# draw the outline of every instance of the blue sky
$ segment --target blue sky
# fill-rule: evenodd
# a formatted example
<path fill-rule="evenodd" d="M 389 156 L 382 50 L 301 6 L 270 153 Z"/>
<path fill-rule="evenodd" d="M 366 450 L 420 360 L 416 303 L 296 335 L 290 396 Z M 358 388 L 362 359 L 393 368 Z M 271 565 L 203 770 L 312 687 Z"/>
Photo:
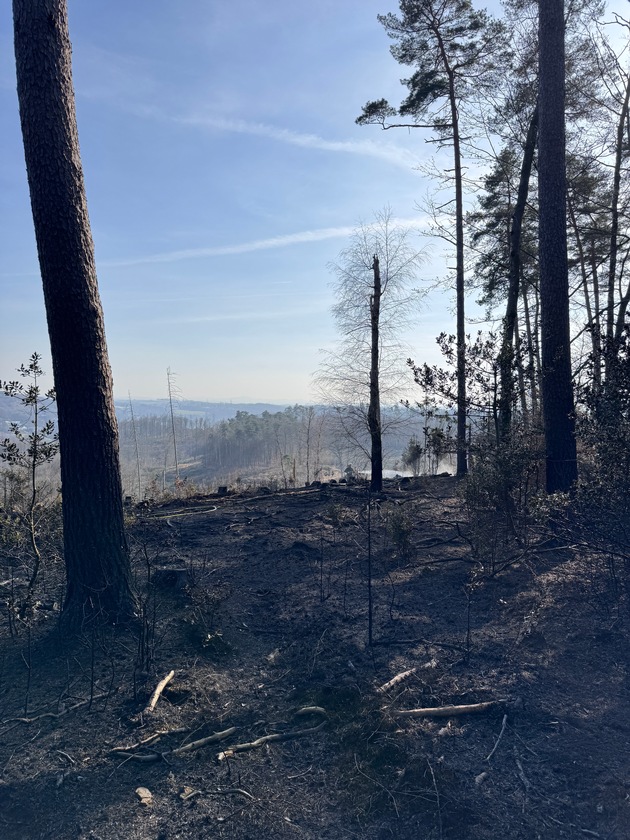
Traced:
<path fill-rule="evenodd" d="M 387 131 L 353 124 L 365 101 L 383 96 L 398 103 L 404 92 L 399 80 L 404 73 L 389 54 L 387 38 L 375 16 L 399 8 L 393 0 L 230 0 L 68 0 L 80 141 L 116 397 L 164 397 L 167 366 L 175 372 L 181 394 L 188 399 L 312 402 L 312 375 L 319 365 L 319 351 L 335 342 L 328 263 L 336 258 L 354 227 L 388 204 L 396 217 L 424 224 L 419 206 L 430 185 L 414 167 L 432 152 L 421 132 Z M 3 314 L 0 341 L 0 378 L 6 378 L 37 349 L 47 359 L 48 343 L 24 165 L 15 90 L 10 3 L 0 4 L 0 281 Z M 453 325 L 449 294 L 432 292 L 408 337 L 416 361 L 436 361 L 435 335 Z M 446 275 L 447 257 L 441 244 L 435 243 L 418 284 Z M 610 4 L 626 13 L 625 0 Z M 430 246 L 418 233 L 418 247 Z"/>

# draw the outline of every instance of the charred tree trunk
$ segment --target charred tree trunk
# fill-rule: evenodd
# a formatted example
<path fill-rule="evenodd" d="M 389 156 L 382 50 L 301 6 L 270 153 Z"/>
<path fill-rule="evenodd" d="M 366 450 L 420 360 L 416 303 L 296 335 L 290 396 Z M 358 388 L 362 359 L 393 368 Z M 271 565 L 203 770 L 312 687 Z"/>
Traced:
<path fill-rule="evenodd" d="M 381 492 L 383 487 L 383 464 L 379 374 L 380 352 L 380 310 L 382 291 L 379 258 L 375 255 L 373 261 L 373 293 L 370 298 L 371 340 L 371 353 L 369 403 L 367 419 L 371 443 L 371 479 L 370 488 L 371 492 Z"/>
<path fill-rule="evenodd" d="M 564 0 L 547 0 L 539 5 L 539 225 L 543 416 L 546 452 L 546 483 L 548 492 L 568 491 L 577 479 L 577 469 L 570 338 L 566 212 L 566 169 L 564 112 L 565 92 L 564 32 Z"/>
<path fill-rule="evenodd" d="M 512 422 L 512 409 L 514 402 L 514 376 L 513 372 L 514 352 L 514 340 L 517 318 L 517 309 L 521 278 L 521 240 L 522 222 L 528 195 L 529 185 L 538 131 L 538 104 L 530 121 L 524 151 L 520 174 L 516 205 L 512 217 L 510 233 L 510 267 L 508 293 L 499 360 L 501 384 L 499 406 L 501 439 L 505 439 L 509 436 Z"/>
<path fill-rule="evenodd" d="M 457 110 L 453 92 L 451 99 L 451 107 L 453 123 L 453 134 L 456 211 L 456 322 L 457 344 L 457 440 L 456 473 L 458 477 L 466 475 L 468 471 L 467 448 L 467 405 L 466 360 L 465 309 L 463 204 L 463 194 L 460 143 Z"/>
<path fill-rule="evenodd" d="M 455 192 L 455 234 L 456 256 L 456 330 L 457 350 L 456 354 L 457 394 L 456 475 L 460 478 L 468 473 L 467 442 L 467 409 L 465 303 L 464 225 L 463 186 L 458 105 L 456 96 L 454 72 L 450 65 L 446 49 L 439 31 L 435 31 L 442 60 L 448 79 L 448 94 L 452 128 Z"/>
<path fill-rule="evenodd" d="M 65 0 L 14 0 L 13 7 L 18 96 L 28 179 L 50 340 L 58 409 L 67 594 L 63 610 L 71 622 L 128 620 L 134 613 L 135 601 L 132 591 L 129 555 L 124 528 L 117 427 L 112 394 L 112 385 L 80 157 L 71 72 L 71 53 Z"/>
<path fill-rule="evenodd" d="M 610 256 L 607 297 L 606 326 L 606 337 L 609 348 L 613 347 L 613 340 L 617 343 L 622 333 L 627 300 L 618 322 L 619 326 L 615 329 L 615 301 L 619 240 L 619 202 L 621 182 L 621 173 L 624 148 L 624 136 L 630 105 L 630 75 L 627 80 L 624 98 L 617 128 L 615 162 L 613 174 L 613 190 L 611 212 Z M 608 351 L 606 359 L 610 360 L 611 355 Z"/>
<path fill-rule="evenodd" d="M 588 269 L 584 247 L 581 234 L 570 193 L 567 193 L 567 204 L 569 215 L 577 250 L 582 282 L 582 287 L 587 318 L 587 328 L 590 334 L 591 341 L 593 368 L 593 384 L 595 388 L 599 389 L 601 382 L 601 337 L 595 325 L 593 309 L 591 303 L 591 296 L 589 288 Z"/>
<path fill-rule="evenodd" d="M 532 325 L 532 319 L 530 311 L 527 284 L 521 275 L 521 298 L 523 302 L 523 318 L 525 326 L 527 354 L 527 373 L 529 382 L 531 398 L 531 413 L 532 421 L 537 424 L 539 417 L 539 408 L 538 383 L 540 380 L 540 365 L 538 364 L 537 347 L 537 335 L 535 331 L 537 328 L 537 324 Z"/>

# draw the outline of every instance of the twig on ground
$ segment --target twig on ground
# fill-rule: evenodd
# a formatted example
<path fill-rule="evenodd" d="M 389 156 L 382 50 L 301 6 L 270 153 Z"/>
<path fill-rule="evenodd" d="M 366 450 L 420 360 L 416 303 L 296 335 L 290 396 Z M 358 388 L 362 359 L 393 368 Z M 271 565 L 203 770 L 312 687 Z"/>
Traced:
<path fill-rule="evenodd" d="M 236 732 L 236 727 L 230 727 L 230 728 L 212 735 L 186 744 L 173 750 L 171 755 L 180 755 L 189 752 L 195 751 L 207 745 L 225 739 Z"/>
<path fill-rule="evenodd" d="M 42 731 L 40 727 L 37 732 L 30 738 L 25 742 L 15 747 L 10 754 L 6 762 L 2 768 L 0 768 L 0 776 L 4 774 L 16 753 L 17 753 L 26 746 L 31 743 L 35 741 L 39 736 Z"/>
<path fill-rule="evenodd" d="M 466 714 L 483 712 L 506 704 L 508 701 L 504 699 L 499 699 L 475 704 L 452 706 L 421 708 L 406 710 L 392 710 L 393 714 L 399 717 L 448 717 Z"/>
<path fill-rule="evenodd" d="M 79 702 L 68 707 L 57 713 L 47 712 L 31 717 L 22 717 L 10 718 L 2 721 L 2 724 L 15 723 L 31 724 L 46 718 L 56 719 L 64 716 L 74 710 L 87 705 L 96 700 L 104 698 L 109 696 L 109 692 L 101 694 L 95 695 L 91 698 Z"/>
<path fill-rule="evenodd" d="M 531 784 L 525 775 L 524 770 L 517 751 L 516 747 L 514 747 L 514 755 L 518 770 L 518 774 L 524 786 L 525 790 L 525 796 L 522 807 L 522 812 L 525 813 L 525 808 L 528 796 L 531 789 Z"/>
<path fill-rule="evenodd" d="M 436 799 L 438 818 L 439 834 L 440 840 L 442 840 L 443 835 L 443 831 L 442 818 L 440 796 L 436 781 L 435 775 L 431 763 L 427 758 L 427 763 L 432 777 L 433 785 L 436 795 Z"/>
<path fill-rule="evenodd" d="M 327 711 L 323 707 L 319 706 L 308 706 L 298 709 L 294 714 L 294 716 L 303 716 L 311 714 L 320 714 L 327 718 Z"/>
<path fill-rule="evenodd" d="M 156 751 L 152 751 L 148 753 L 136 753 L 132 751 L 135 748 L 113 748 L 110 752 L 111 757 L 119 757 L 123 758 L 127 761 L 132 760 L 147 763 L 162 760 L 167 761 L 169 757 L 178 756 L 186 753 L 195 751 L 207 745 L 224 739 L 232 735 L 237 730 L 234 726 L 223 731 L 215 733 L 213 735 L 188 743 L 183 746 L 170 750 L 166 750 L 162 752 Z"/>
<path fill-rule="evenodd" d="M 376 689 L 377 693 L 381 694 L 386 692 L 400 683 L 416 672 L 417 669 L 415 667 L 396 675 L 391 679 Z"/>
<path fill-rule="evenodd" d="M 507 718 L 509 717 L 505 713 L 503 717 L 502 726 L 499 735 L 495 744 L 492 750 L 485 760 L 489 762 L 496 751 L 499 744 L 504 733 L 507 723 Z"/>
<path fill-rule="evenodd" d="M 251 794 L 245 790 L 240 788 L 229 788 L 227 789 L 218 789 L 215 791 L 211 791 L 211 793 L 223 795 L 235 794 L 239 794 L 244 796 L 250 799 L 255 801 L 255 797 Z"/>
<path fill-rule="evenodd" d="M 276 733 L 260 737 L 254 741 L 235 745 L 225 750 L 218 754 L 218 759 L 221 760 L 232 757 L 235 753 L 249 750 L 257 748 L 271 742 L 283 741 L 306 736 L 318 732 L 326 725 L 327 721 L 322 721 L 319 725 L 309 728 L 301 730 L 294 730 L 282 733 Z"/>
<path fill-rule="evenodd" d="M 127 753 L 140 748 L 146 748 L 157 741 L 163 736 L 173 734 L 182 734 L 188 731 L 188 727 L 177 727 L 179 728 L 161 730 L 134 744 L 126 747 L 116 747 L 112 749 L 112 752 L 120 752 Z"/>
<path fill-rule="evenodd" d="M 394 796 L 391 791 L 387 788 L 378 780 L 373 778 L 364 772 L 359 766 L 357 757 L 355 752 L 354 756 L 355 766 L 357 770 L 361 775 L 380 788 L 388 795 L 392 802 L 397 818 L 399 818 L 399 813 L 396 800 Z"/>
<path fill-rule="evenodd" d="M 153 712 L 160 697 L 165 688 L 175 675 L 175 671 L 171 670 L 157 685 L 152 695 L 148 704 L 142 713 L 144 715 Z"/>

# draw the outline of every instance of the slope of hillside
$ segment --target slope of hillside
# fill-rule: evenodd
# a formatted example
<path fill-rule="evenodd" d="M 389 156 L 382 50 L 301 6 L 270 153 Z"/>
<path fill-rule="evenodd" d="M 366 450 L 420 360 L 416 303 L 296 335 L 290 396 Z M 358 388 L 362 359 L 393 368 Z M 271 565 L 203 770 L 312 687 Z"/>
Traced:
<path fill-rule="evenodd" d="M 439 840 L 520 840 L 593 837 L 622 839 L 630 835 L 630 707 L 627 615 L 615 601 L 604 571 L 580 550 L 547 546 L 515 553 L 503 569 L 486 567 L 471 556 L 454 478 L 390 482 L 381 497 L 369 499 L 364 488 L 333 485 L 290 492 L 201 497 L 134 511 L 131 530 L 144 609 L 139 633 L 93 632 L 75 644 L 58 636 L 55 617 L 61 582 L 49 568 L 31 632 L 18 620 L 19 636 L 10 637 L 6 611 L 0 617 L 2 680 L 0 691 L 0 835 L 7 840 L 170 839 L 179 837 Z M 146 709 L 157 685 L 173 671 L 151 712 Z M 401 714 L 418 708 L 442 709 L 441 714 Z"/>

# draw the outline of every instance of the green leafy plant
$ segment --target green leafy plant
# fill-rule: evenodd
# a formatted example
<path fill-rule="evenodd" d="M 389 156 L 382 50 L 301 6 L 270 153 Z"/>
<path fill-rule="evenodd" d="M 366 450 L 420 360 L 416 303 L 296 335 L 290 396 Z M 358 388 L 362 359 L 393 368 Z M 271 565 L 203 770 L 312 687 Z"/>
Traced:
<path fill-rule="evenodd" d="M 54 459 L 60 447 L 53 419 L 44 420 L 42 416 L 48 412 L 55 401 L 54 388 L 43 392 L 38 382 L 44 373 L 40 365 L 41 357 L 38 353 L 32 353 L 27 366 L 21 365 L 18 372 L 23 381 L 17 380 L 0 382 L 0 387 L 6 396 L 17 399 L 30 413 L 31 431 L 25 431 L 23 425 L 17 422 L 10 423 L 9 430 L 12 436 L 0 441 L 0 459 L 12 467 L 22 470 L 27 478 L 28 494 L 25 508 L 19 515 L 26 528 L 33 558 L 33 565 L 30 575 L 27 593 L 27 604 L 32 598 L 41 564 L 42 557 L 38 541 L 38 526 L 37 509 L 39 498 L 39 491 L 37 479 L 38 468 Z"/>
<path fill-rule="evenodd" d="M 415 478 L 420 474 L 423 455 L 424 455 L 424 450 L 415 436 L 412 436 L 402 454 L 402 461 L 405 466 L 411 468 Z"/>

